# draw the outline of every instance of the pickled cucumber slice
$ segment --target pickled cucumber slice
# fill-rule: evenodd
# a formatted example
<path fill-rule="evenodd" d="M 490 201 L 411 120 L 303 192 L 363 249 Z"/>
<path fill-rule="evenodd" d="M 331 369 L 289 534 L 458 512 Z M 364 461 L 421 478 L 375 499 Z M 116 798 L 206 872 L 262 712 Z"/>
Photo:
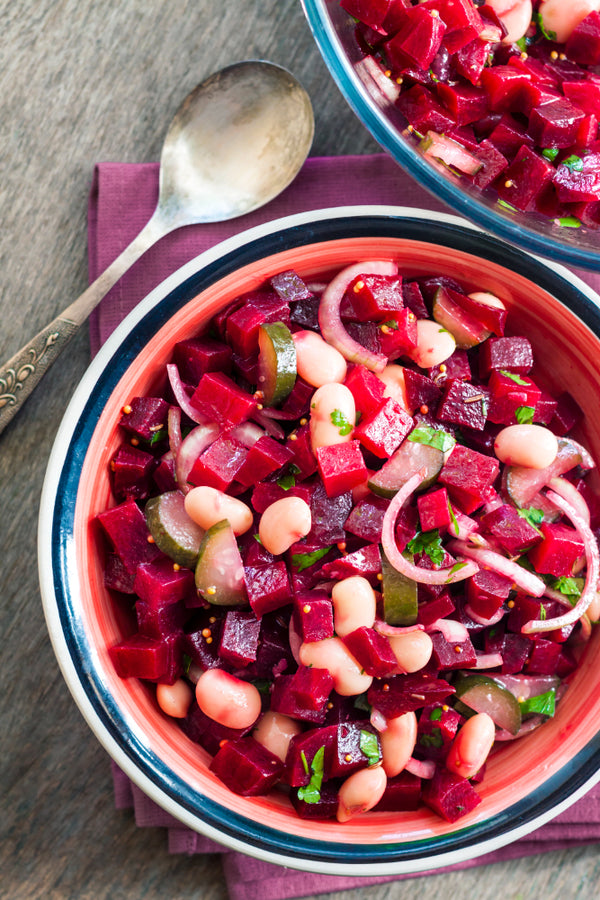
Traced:
<path fill-rule="evenodd" d="M 456 694 L 461 704 L 478 713 L 485 712 L 491 717 L 496 725 L 514 735 L 521 729 L 521 709 L 517 698 L 508 690 L 500 685 L 492 678 L 478 673 L 460 676 L 455 685 Z"/>
<path fill-rule="evenodd" d="M 203 529 L 192 520 L 185 511 L 184 496 L 180 491 L 169 491 L 148 500 L 145 507 L 146 522 L 151 535 L 157 547 L 179 565 L 193 569 L 197 563 L 200 545 L 205 533 Z"/>
<path fill-rule="evenodd" d="M 222 606 L 238 606 L 247 604 L 247 596 L 244 579 L 244 567 L 234 533 L 228 520 L 224 519 L 209 528 L 203 537 L 195 572 L 195 581 L 197 590 L 210 604 Z"/>
<path fill-rule="evenodd" d="M 382 588 L 384 619 L 387 624 L 394 626 L 408 626 L 417 623 L 418 607 L 418 592 L 417 583 L 394 568 L 389 562 L 382 550 Z"/>
<path fill-rule="evenodd" d="M 405 440 L 381 468 L 370 479 L 368 483 L 370 489 L 377 495 L 388 498 L 392 498 L 410 478 L 422 469 L 426 469 L 427 475 L 419 486 L 419 491 L 426 489 L 435 481 L 444 463 L 444 452 L 437 448 L 426 444 Z"/>
<path fill-rule="evenodd" d="M 290 331 L 283 322 L 261 324 L 259 331 L 258 386 L 264 396 L 264 405 L 273 406 L 280 404 L 290 393 L 294 386 L 297 374 L 295 345 Z"/>

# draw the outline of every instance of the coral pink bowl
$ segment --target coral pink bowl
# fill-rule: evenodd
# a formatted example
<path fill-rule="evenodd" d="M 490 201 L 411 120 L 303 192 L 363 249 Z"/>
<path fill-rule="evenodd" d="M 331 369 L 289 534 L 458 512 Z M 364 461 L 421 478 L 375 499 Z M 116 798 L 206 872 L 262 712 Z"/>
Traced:
<path fill-rule="evenodd" d="M 114 672 L 106 650 L 122 636 L 119 612 L 103 585 L 103 561 L 93 526 L 94 516 L 111 502 L 107 466 L 119 440 L 117 424 L 121 407 L 131 396 L 151 392 L 177 340 L 194 335 L 219 308 L 280 270 L 294 267 L 302 276 L 321 277 L 361 258 L 393 257 L 408 276 L 430 273 L 453 275 L 471 288 L 498 293 L 511 309 L 511 331 L 528 335 L 536 352 L 536 377 L 548 390 L 570 390 L 587 415 L 579 438 L 600 460 L 600 367 L 600 301 L 582 282 L 560 267 L 534 259 L 458 219 L 396 208 L 360 207 L 301 214 L 260 227 L 233 238 L 183 267 L 146 298 L 115 332 L 89 368 L 66 413 L 51 456 L 42 499 L 39 540 L 40 579 L 48 627 L 63 674 L 85 718 L 110 755 L 141 789 L 183 823 L 233 848 L 275 863 L 332 874 L 408 873 L 439 867 L 487 853 L 528 833 L 572 803 L 600 779 L 600 630 L 590 640 L 575 678 L 554 719 L 526 738 L 504 745 L 491 756 L 480 792 L 483 801 L 473 812 L 452 826 L 423 808 L 413 813 L 370 813 L 343 825 L 298 819 L 284 793 L 248 799 L 230 793 L 208 770 L 209 756 L 158 710 L 152 693 L 138 680 L 121 680 Z"/>

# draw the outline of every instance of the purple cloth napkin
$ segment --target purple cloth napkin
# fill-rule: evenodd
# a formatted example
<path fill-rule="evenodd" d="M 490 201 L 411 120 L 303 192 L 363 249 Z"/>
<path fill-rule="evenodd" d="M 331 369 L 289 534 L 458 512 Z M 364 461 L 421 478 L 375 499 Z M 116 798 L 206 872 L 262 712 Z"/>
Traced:
<path fill-rule="evenodd" d="M 94 354 L 125 315 L 168 274 L 223 239 L 255 225 L 296 212 L 345 205 L 368 204 L 389 204 L 448 211 L 446 207 L 413 182 L 393 161 L 383 154 L 349 157 L 309 158 L 293 184 L 263 209 L 230 222 L 182 228 L 162 239 L 141 258 L 106 296 L 90 321 L 91 348 Z M 133 808 L 138 827 L 165 827 L 168 832 L 168 848 L 170 853 L 222 853 L 224 874 L 232 900 L 253 900 L 259 893 L 263 900 L 282 900 L 378 884 L 413 876 L 356 878 L 305 873 L 265 863 L 227 849 L 185 827 L 150 800 L 113 764 L 115 803 L 118 809 Z M 95 279 L 135 237 L 153 213 L 158 195 L 158 164 L 102 163 L 95 167 L 88 212 L 90 282 Z M 468 868 L 493 862 L 600 841 L 600 785 L 556 819 L 528 836 L 502 849 L 452 868 Z M 600 275 L 577 273 L 599 291 Z"/>

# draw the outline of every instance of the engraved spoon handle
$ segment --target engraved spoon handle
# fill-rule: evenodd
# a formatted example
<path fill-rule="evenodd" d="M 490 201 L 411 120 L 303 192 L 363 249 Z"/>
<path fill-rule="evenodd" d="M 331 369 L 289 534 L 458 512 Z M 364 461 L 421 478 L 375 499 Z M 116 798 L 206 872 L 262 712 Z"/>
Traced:
<path fill-rule="evenodd" d="M 139 234 L 102 274 L 69 306 L 16 353 L 10 360 L 0 367 L 0 434 L 16 415 L 39 383 L 46 372 L 62 352 L 97 305 L 113 286 L 144 252 L 170 229 L 156 212 Z"/>

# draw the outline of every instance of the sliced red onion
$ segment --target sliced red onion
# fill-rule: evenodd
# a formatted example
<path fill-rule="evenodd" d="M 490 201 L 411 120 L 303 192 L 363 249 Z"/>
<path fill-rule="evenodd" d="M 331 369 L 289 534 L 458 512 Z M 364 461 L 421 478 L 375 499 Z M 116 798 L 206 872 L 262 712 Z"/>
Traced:
<path fill-rule="evenodd" d="M 384 515 L 382 526 L 381 540 L 384 551 L 389 562 L 395 569 L 414 581 L 422 583 L 443 585 L 461 581 L 473 575 L 478 571 L 479 567 L 476 563 L 460 561 L 452 566 L 436 570 L 432 570 L 419 567 L 405 558 L 399 550 L 395 538 L 395 525 L 399 511 L 427 475 L 425 468 L 411 477 L 392 499 Z"/>
<path fill-rule="evenodd" d="M 509 741 L 517 739 L 531 733 L 543 724 L 548 718 L 540 714 L 536 714 L 530 718 L 527 718 L 520 728 L 516 735 L 506 730 L 502 729 L 496 729 L 495 740 L 498 741 Z"/>
<path fill-rule="evenodd" d="M 379 733 L 383 733 L 387 730 L 388 726 L 387 720 L 383 713 L 375 708 L 373 708 L 370 715 L 370 723 Z"/>
<path fill-rule="evenodd" d="M 386 276 L 396 276 L 398 271 L 397 265 L 390 260 L 370 260 L 351 265 L 339 272 L 327 286 L 321 297 L 318 316 L 319 324 L 323 338 L 340 352 L 348 361 L 365 366 L 375 372 L 382 372 L 388 363 L 387 356 L 372 352 L 352 338 L 345 328 L 340 315 L 340 306 L 347 288 L 359 275 L 372 274 Z"/>
<path fill-rule="evenodd" d="M 483 568 L 491 570 L 510 579 L 517 587 L 536 597 L 542 596 L 545 590 L 545 583 L 539 578 L 513 561 L 492 550 L 475 548 L 464 542 L 458 541 L 452 541 L 448 546 L 449 551 L 459 553 L 479 563 Z"/>
<path fill-rule="evenodd" d="M 471 668 L 478 669 L 488 669 L 495 668 L 502 665 L 504 661 L 501 652 L 494 652 L 496 653 L 476 654 L 476 664 Z"/>
<path fill-rule="evenodd" d="M 513 694 L 519 700 L 526 700 L 532 697 L 545 693 L 554 688 L 555 690 L 560 684 L 560 677 L 552 675 L 527 675 L 519 673 L 514 675 L 500 674 L 494 674 L 494 680 Z"/>
<path fill-rule="evenodd" d="M 408 626 L 393 626 L 380 619 L 376 619 L 374 626 L 374 629 L 384 636 L 392 637 L 425 630 L 424 626 L 419 623 Z"/>
<path fill-rule="evenodd" d="M 259 423 L 270 436 L 278 440 L 285 440 L 285 432 L 281 425 L 267 414 L 265 410 L 255 410 L 252 415 L 252 418 Z"/>
<path fill-rule="evenodd" d="M 447 641 L 453 643 L 462 643 L 469 639 L 468 631 L 464 624 L 456 620 L 439 618 L 424 629 L 428 633 L 439 631 Z"/>
<path fill-rule="evenodd" d="M 596 464 L 593 458 L 587 449 L 581 444 L 569 437 L 568 440 L 571 445 L 578 451 L 581 457 L 580 467 L 587 470 L 595 468 Z"/>
<path fill-rule="evenodd" d="M 477 624 L 484 626 L 490 626 L 495 624 L 501 620 L 505 614 L 505 610 L 501 607 L 490 617 L 486 619 L 475 612 L 469 604 L 465 604 L 464 609 L 465 613 Z"/>
<path fill-rule="evenodd" d="M 398 98 L 400 94 L 400 87 L 397 83 L 387 76 L 381 66 L 373 56 L 368 55 L 354 65 L 356 70 L 360 75 L 361 70 L 371 76 L 376 85 L 388 101 L 393 104 Z"/>
<path fill-rule="evenodd" d="M 220 434 L 220 428 L 216 423 L 199 425 L 190 432 L 182 442 L 175 460 L 175 470 L 176 480 L 180 490 L 186 494 L 189 490 L 188 477 L 193 465 L 199 456 Z"/>
<path fill-rule="evenodd" d="M 478 529 L 478 523 L 474 520 L 460 511 L 454 510 L 454 519 L 448 527 L 448 531 L 452 536 L 462 540 L 466 540 L 472 536 Z"/>
<path fill-rule="evenodd" d="M 411 757 L 405 765 L 405 770 L 418 777 L 430 780 L 434 777 L 436 766 L 434 760 L 418 760 Z"/>
<path fill-rule="evenodd" d="M 554 491 L 548 491 L 547 495 L 549 500 L 561 509 L 564 514 L 569 518 L 584 544 L 587 567 L 585 582 L 582 592 L 576 604 L 569 610 L 562 615 L 551 619 L 528 621 L 521 629 L 524 634 L 552 631 L 573 624 L 585 614 L 592 601 L 595 599 L 600 571 L 600 555 L 597 542 L 589 526 L 574 507 Z"/>
<path fill-rule="evenodd" d="M 544 592 L 544 596 L 557 602 L 569 609 L 573 607 L 567 596 L 556 590 L 547 586 Z"/>
<path fill-rule="evenodd" d="M 166 368 L 170 384 L 175 398 L 184 413 L 194 422 L 198 424 L 203 424 L 207 421 L 206 417 L 193 407 L 180 376 L 178 368 L 175 364 L 167 364 Z"/>
<path fill-rule="evenodd" d="M 548 487 L 552 489 L 571 505 L 579 514 L 584 521 L 589 525 L 590 521 L 590 513 L 588 505 L 581 494 L 574 485 L 566 479 L 559 476 L 557 476 L 548 480 Z"/>
<path fill-rule="evenodd" d="M 253 422 L 246 421 L 231 430 L 230 434 L 242 443 L 246 448 L 251 448 L 260 438 L 265 436 L 265 431 Z"/>
<path fill-rule="evenodd" d="M 170 406 L 168 413 L 168 428 L 169 446 L 174 458 L 176 458 L 182 442 L 181 425 L 181 408 L 177 406 Z"/>

